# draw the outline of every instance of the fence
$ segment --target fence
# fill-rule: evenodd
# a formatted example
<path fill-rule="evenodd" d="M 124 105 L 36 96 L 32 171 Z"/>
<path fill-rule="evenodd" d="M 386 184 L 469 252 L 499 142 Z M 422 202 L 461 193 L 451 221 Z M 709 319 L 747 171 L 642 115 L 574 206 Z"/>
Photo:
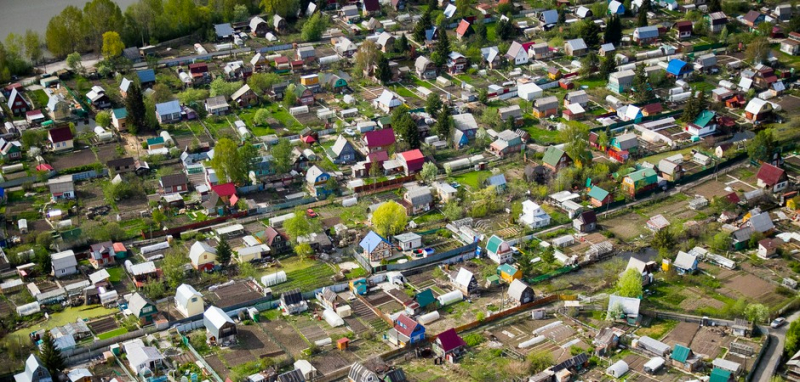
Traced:
<path fill-rule="evenodd" d="M 772 340 L 772 336 L 766 336 L 765 341 L 761 349 L 755 359 L 751 368 L 745 378 L 745 382 L 751 382 L 753 378 L 758 367 L 762 361 L 768 362 L 763 359 L 769 347 Z M 772 371 L 774 372 L 777 365 L 766 365 L 766 367 L 773 367 Z M 766 373 L 767 376 L 774 374 L 772 373 Z"/>
<path fill-rule="evenodd" d="M 676 117 L 682 114 L 683 110 L 677 110 L 675 111 L 667 112 L 652 116 L 647 116 L 643 117 L 637 122 L 636 120 L 616 122 L 607 126 L 603 126 L 590 129 L 590 131 L 596 132 L 599 131 L 604 131 L 607 129 L 614 131 L 615 129 L 619 129 L 638 123 L 653 121 L 658 120 L 665 118 L 672 117 Z"/>
<path fill-rule="evenodd" d="M 372 184 L 354 187 L 353 191 L 356 193 L 359 193 L 363 191 L 369 191 L 377 189 L 383 189 L 391 186 L 400 185 L 414 180 L 416 176 L 414 175 L 411 175 L 373 183 Z"/>
<path fill-rule="evenodd" d="M 475 256 L 475 252 L 478 245 L 477 243 L 473 243 L 448 251 L 432 255 L 424 258 L 403 263 L 396 263 L 376 266 L 374 267 L 370 264 L 369 260 L 363 257 L 361 253 L 355 252 L 354 256 L 359 264 L 372 273 L 388 271 L 401 271 L 423 266 L 439 262 L 454 263 L 465 261 Z"/>
<path fill-rule="evenodd" d="M 180 234 L 181 232 L 204 228 L 236 218 L 241 218 L 247 216 L 247 212 L 245 211 L 219 217 L 201 222 L 197 222 L 178 227 L 174 227 L 166 230 L 159 230 L 152 232 L 148 232 L 142 231 L 142 237 L 145 239 L 150 239 L 163 236 Z"/>
<path fill-rule="evenodd" d="M 103 168 L 99 173 L 95 170 L 91 170 L 72 174 L 72 181 L 80 181 L 98 178 L 104 177 L 108 176 L 108 169 Z"/>
<path fill-rule="evenodd" d="M 293 45 L 291 44 L 282 44 L 284 45 L 269 46 L 260 48 L 256 50 L 257 52 L 262 53 L 272 52 L 284 50 L 288 50 L 293 49 Z"/>
<path fill-rule="evenodd" d="M 26 183 L 32 183 L 30 184 L 36 183 L 42 180 L 39 176 L 29 176 L 28 177 L 24 177 L 8 180 L 9 181 L 0 182 L 0 188 L 8 189 L 8 188 L 20 186 Z M 45 174 L 45 179 L 49 179 L 55 176 L 58 173 L 55 171 L 51 171 Z"/>
<path fill-rule="evenodd" d="M 521 305 L 514 308 L 511 308 L 487 317 L 481 321 L 476 321 L 459 326 L 455 328 L 455 332 L 461 332 L 473 329 L 479 326 L 502 319 L 526 310 L 558 301 L 559 297 L 558 295 L 552 295 L 536 300 L 530 303 Z"/>
<path fill-rule="evenodd" d="M 186 65 L 200 61 L 209 61 L 215 57 L 240 54 L 250 52 L 252 48 L 241 48 L 241 49 L 221 51 L 199 55 L 185 56 L 172 59 L 167 59 L 159 60 L 157 64 L 169 67 L 182 65 Z"/>

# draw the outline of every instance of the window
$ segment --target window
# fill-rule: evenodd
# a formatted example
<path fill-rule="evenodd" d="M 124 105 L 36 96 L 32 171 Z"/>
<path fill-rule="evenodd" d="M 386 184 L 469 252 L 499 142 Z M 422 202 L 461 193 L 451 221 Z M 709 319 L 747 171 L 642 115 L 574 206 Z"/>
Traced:
<path fill-rule="evenodd" d="M 197 298 L 195 297 L 194 296 L 191 300 L 192 303 L 197 302 Z"/>

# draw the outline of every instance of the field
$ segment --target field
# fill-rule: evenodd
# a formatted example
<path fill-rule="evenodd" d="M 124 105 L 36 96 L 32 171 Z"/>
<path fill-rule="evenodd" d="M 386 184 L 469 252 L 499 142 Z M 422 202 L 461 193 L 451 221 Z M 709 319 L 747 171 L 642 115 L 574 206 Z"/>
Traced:
<path fill-rule="evenodd" d="M 331 284 L 331 278 L 335 273 L 333 266 L 319 261 L 305 260 L 307 261 L 297 261 L 295 258 L 290 260 L 281 262 L 283 269 L 287 275 L 287 282 L 277 285 L 273 289 L 273 293 L 278 294 L 293 289 L 298 288 L 302 291 L 310 291 L 323 286 Z M 273 269 L 269 273 L 277 271 Z"/>
<path fill-rule="evenodd" d="M 125 328 L 123 327 L 98 335 L 98 338 L 101 340 L 112 338 L 122 335 L 128 332 L 129 331 Z"/>
<path fill-rule="evenodd" d="M 454 180 L 461 184 L 469 186 L 474 190 L 480 189 L 482 185 L 479 184 L 480 179 L 490 177 L 492 172 L 488 171 L 474 171 L 459 175 L 454 177 Z"/>
<path fill-rule="evenodd" d="M 79 319 L 86 319 L 109 315 L 119 311 L 116 309 L 108 309 L 101 306 L 94 306 L 92 307 L 70 307 L 66 308 L 61 312 L 51 314 L 50 319 L 41 323 L 17 331 L 9 334 L 9 337 L 20 341 L 27 341 L 28 334 L 34 331 L 44 330 L 48 330 L 58 326 L 62 326 L 67 323 L 73 322 Z"/>

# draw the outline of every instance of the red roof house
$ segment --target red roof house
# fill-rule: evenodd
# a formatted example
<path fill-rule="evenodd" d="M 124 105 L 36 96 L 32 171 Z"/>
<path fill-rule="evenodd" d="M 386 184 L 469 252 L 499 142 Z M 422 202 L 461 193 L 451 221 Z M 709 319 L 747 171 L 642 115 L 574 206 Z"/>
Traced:
<path fill-rule="evenodd" d="M 400 314 L 395 322 L 394 330 L 397 332 L 397 338 L 399 343 L 403 345 L 407 344 L 411 344 L 425 340 L 425 328 L 416 321 L 404 314 Z"/>
<path fill-rule="evenodd" d="M 433 349 L 436 354 L 447 359 L 452 362 L 456 360 L 466 348 L 466 342 L 456 333 L 455 329 L 451 328 L 438 335 L 433 345 Z"/>
<path fill-rule="evenodd" d="M 403 166 L 405 173 L 407 176 L 418 172 L 422 169 L 425 159 L 424 155 L 422 153 L 419 149 L 415 149 L 398 154 L 398 158 Z"/>
<path fill-rule="evenodd" d="M 646 105 L 642 108 L 642 115 L 645 116 L 651 116 L 659 114 L 663 111 L 663 107 L 662 104 L 657 102 L 658 103 L 654 103 Z"/>
<path fill-rule="evenodd" d="M 687 20 L 677 22 L 674 26 L 677 31 L 677 37 L 680 39 L 684 39 L 688 38 L 692 36 L 692 22 Z"/>
<path fill-rule="evenodd" d="M 757 174 L 757 185 L 771 192 L 779 192 L 785 189 L 788 185 L 788 178 L 784 170 L 769 163 L 763 163 Z"/>
<path fill-rule="evenodd" d="M 738 204 L 741 201 L 740 198 L 736 192 L 732 192 L 724 196 L 727 200 L 734 204 Z"/>
<path fill-rule="evenodd" d="M 473 30 L 470 22 L 464 19 L 462 19 L 458 26 L 456 30 L 456 34 L 458 39 L 461 40 L 466 37 L 468 37 L 470 33 L 472 33 Z"/>
<path fill-rule="evenodd" d="M 362 139 L 368 153 L 388 150 L 396 141 L 394 132 L 392 128 L 387 128 L 389 129 L 375 130 L 365 133 Z"/>
<path fill-rule="evenodd" d="M 65 126 L 52 129 L 48 131 L 48 140 L 50 141 L 51 147 L 54 151 L 59 151 L 71 149 L 73 148 L 73 134 L 68 126 Z"/>

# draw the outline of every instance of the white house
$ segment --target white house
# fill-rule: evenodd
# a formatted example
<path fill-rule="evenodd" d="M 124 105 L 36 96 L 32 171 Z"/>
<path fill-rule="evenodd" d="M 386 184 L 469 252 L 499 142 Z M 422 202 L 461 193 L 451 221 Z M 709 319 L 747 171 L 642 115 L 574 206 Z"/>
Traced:
<path fill-rule="evenodd" d="M 201 294 L 190 285 L 186 284 L 181 284 L 176 290 L 176 294 L 174 299 L 176 308 L 184 317 L 189 317 L 202 314 L 204 310 L 204 303 Z"/>
<path fill-rule="evenodd" d="M 530 228 L 539 228 L 547 226 L 550 224 L 550 216 L 536 203 L 530 200 L 527 200 L 522 203 L 523 211 L 520 217 L 520 222 Z"/>
<path fill-rule="evenodd" d="M 57 278 L 63 277 L 77 273 L 77 266 L 78 264 L 74 252 L 71 250 L 61 252 L 51 255 L 51 263 L 53 275 Z"/>
<path fill-rule="evenodd" d="M 531 101 L 543 97 L 543 90 L 539 86 L 534 83 L 526 83 L 518 87 L 518 97 L 526 100 Z"/>
<path fill-rule="evenodd" d="M 190 249 L 189 255 L 193 268 L 199 270 L 211 270 L 217 263 L 216 256 L 217 258 L 217 250 L 204 242 L 196 241 Z"/>
<path fill-rule="evenodd" d="M 521 65 L 529 63 L 529 56 L 526 50 L 523 45 L 516 41 L 514 41 L 510 46 L 505 56 L 512 62 L 516 65 Z"/>

